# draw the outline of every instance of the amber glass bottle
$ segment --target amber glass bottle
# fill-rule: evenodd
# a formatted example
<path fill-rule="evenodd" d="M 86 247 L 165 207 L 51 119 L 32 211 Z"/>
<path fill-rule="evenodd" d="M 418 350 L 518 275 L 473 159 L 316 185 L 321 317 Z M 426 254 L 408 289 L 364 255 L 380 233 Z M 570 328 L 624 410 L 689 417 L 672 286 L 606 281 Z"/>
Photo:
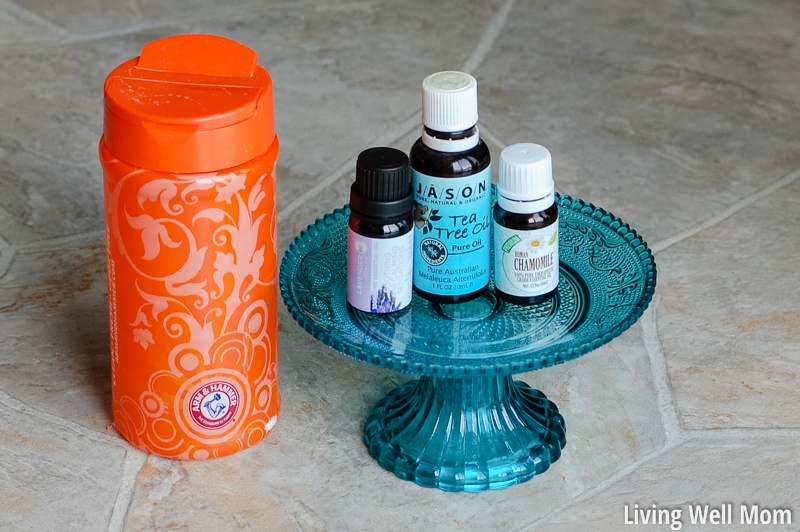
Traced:
<path fill-rule="evenodd" d="M 440 72 L 427 77 L 423 82 L 423 134 L 412 147 L 410 155 L 414 192 L 414 289 L 422 298 L 441 303 L 459 303 L 474 298 L 490 282 L 491 232 L 491 160 L 488 148 L 480 138 L 477 123 L 477 83 L 472 76 L 459 72 Z"/>
<path fill-rule="evenodd" d="M 347 301 L 353 307 L 362 311 L 377 314 L 385 314 L 401 310 L 410 304 L 412 296 L 412 250 L 413 242 L 411 209 L 413 201 L 407 155 L 401 151 L 387 147 L 376 147 L 364 151 L 358 156 L 355 181 L 351 187 L 350 206 L 351 212 L 348 227 Z"/>
<path fill-rule="evenodd" d="M 554 183 L 552 177 L 551 153 L 545 148 L 535 144 L 516 144 L 505 148 L 501 153 L 498 171 L 497 202 L 493 210 L 494 228 L 494 279 L 496 292 L 501 299 L 519 305 L 531 305 L 549 300 L 556 294 L 559 280 L 558 227 L 558 209 L 554 199 Z"/>

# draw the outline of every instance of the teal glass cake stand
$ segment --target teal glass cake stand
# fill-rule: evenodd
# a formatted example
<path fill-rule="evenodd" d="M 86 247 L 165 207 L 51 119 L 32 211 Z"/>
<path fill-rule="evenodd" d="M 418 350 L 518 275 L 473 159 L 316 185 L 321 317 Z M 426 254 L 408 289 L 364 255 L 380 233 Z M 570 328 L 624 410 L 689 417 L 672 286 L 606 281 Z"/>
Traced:
<path fill-rule="evenodd" d="M 581 200 L 559 195 L 560 280 L 556 297 L 540 305 L 521 307 L 498 300 L 491 286 L 473 301 L 459 304 L 434 304 L 415 295 L 409 308 L 389 315 L 372 315 L 351 308 L 346 303 L 346 270 L 348 206 L 325 215 L 297 236 L 283 258 L 280 271 L 281 292 L 294 319 L 321 342 L 356 360 L 421 376 L 390 392 L 374 406 L 365 423 L 364 444 L 382 467 L 420 485 L 450 491 L 477 491 L 506 488 L 543 472 L 558 459 L 566 443 L 564 420 L 554 403 L 522 381 L 513 381 L 512 374 L 546 368 L 581 356 L 616 338 L 643 314 L 655 291 L 656 266 L 646 242 L 626 223 L 606 211 Z"/>

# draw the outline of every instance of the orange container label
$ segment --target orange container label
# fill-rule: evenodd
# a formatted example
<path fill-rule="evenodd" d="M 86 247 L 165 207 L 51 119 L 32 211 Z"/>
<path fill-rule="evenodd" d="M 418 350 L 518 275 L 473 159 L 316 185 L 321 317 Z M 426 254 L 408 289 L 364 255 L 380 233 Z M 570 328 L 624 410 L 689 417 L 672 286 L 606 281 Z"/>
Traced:
<path fill-rule="evenodd" d="M 277 266 L 275 188 L 274 172 L 278 150 L 277 139 L 264 155 L 231 170 L 200 174 L 175 174 L 140 169 L 113 157 L 101 139 L 100 153 L 105 175 L 110 332 L 111 338 L 113 408 L 116 427 L 127 440 L 149 452 L 180 459 L 203 459 L 233 453 L 259 442 L 276 422 L 280 407 L 277 380 Z"/>

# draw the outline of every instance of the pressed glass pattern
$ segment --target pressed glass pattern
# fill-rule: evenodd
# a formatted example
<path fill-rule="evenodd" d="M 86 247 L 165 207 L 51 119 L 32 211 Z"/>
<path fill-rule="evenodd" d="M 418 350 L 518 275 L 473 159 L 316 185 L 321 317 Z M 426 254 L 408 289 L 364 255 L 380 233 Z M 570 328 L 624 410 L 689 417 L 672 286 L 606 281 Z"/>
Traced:
<path fill-rule="evenodd" d="M 495 296 L 491 285 L 474 300 L 458 304 L 438 304 L 414 296 L 410 307 L 389 315 L 374 315 L 351 309 L 346 302 L 346 239 L 348 206 L 326 215 L 298 235 L 285 254 L 280 271 L 281 292 L 292 315 L 308 332 L 329 346 L 357 360 L 423 376 L 405 384 L 380 401 L 368 417 L 364 438 L 371 455 L 385 468 L 419 484 L 451 491 L 497 489 L 521 482 L 547 469 L 559 456 L 565 443 L 563 419 L 555 406 L 542 393 L 509 376 L 516 373 L 540 369 L 581 356 L 612 340 L 637 321 L 653 297 L 656 281 L 656 266 L 646 242 L 621 219 L 582 200 L 558 195 L 560 246 L 560 280 L 556 297 L 542 304 L 524 307 L 506 303 Z"/>

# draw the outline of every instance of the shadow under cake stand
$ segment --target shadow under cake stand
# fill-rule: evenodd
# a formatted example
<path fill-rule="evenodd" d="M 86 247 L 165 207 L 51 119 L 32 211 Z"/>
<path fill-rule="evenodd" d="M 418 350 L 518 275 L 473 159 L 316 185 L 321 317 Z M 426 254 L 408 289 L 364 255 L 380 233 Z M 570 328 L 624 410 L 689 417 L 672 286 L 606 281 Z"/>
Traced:
<path fill-rule="evenodd" d="M 470 302 L 458 304 L 435 304 L 414 295 L 411 305 L 402 311 L 386 315 L 369 314 L 354 309 L 346 303 L 347 206 L 325 215 L 297 236 L 283 258 L 280 271 L 281 292 L 293 318 L 317 339 L 355 360 L 421 376 L 395 389 L 377 403 L 366 420 L 364 440 L 370 454 L 382 467 L 420 485 L 450 491 L 479 491 L 504 488 L 525 481 L 544 471 L 559 458 L 566 441 L 564 420 L 555 404 L 524 382 L 512 380 L 512 374 L 537 370 L 582 356 L 617 337 L 640 317 L 653 297 L 656 281 L 656 266 L 646 242 L 626 223 L 606 211 L 580 200 L 559 195 L 560 280 L 556 297 L 548 302 L 524 308 L 497 299 L 491 286 Z"/>

